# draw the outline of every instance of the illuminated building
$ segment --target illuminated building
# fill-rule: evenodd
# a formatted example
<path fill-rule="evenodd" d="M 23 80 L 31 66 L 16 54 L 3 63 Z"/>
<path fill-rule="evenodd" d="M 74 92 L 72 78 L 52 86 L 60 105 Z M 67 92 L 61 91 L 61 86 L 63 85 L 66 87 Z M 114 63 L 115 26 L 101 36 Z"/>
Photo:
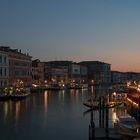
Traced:
<path fill-rule="evenodd" d="M 82 61 L 84 62 L 80 62 L 79 64 L 85 66 L 87 66 L 88 72 L 88 82 L 90 85 L 95 84 L 100 84 L 109 85 L 111 82 L 111 72 L 110 68 L 111 70 L 111 66 L 110 64 L 98 61 Z"/>
<path fill-rule="evenodd" d="M 11 85 L 15 86 L 22 83 L 23 84 L 25 85 L 23 86 L 31 86 L 31 79 L 32 81 L 31 74 L 31 62 L 32 64 L 31 58 L 32 58 L 28 53 L 26 54 L 22 53 L 21 50 L 16 49 L 12 49 L 9 47 L 1 46 L 0 49 L 1 52 L 7 55 L 9 63 L 9 85 Z"/>
<path fill-rule="evenodd" d="M 44 79 L 49 83 L 47 84 L 54 83 L 63 83 L 67 84 L 68 82 L 68 73 L 69 65 L 73 62 L 69 61 L 50 61 L 48 62 L 44 62 Z"/>
<path fill-rule="evenodd" d="M 50 62 L 45 62 L 44 66 L 45 68 L 44 76 L 45 74 L 45 80 L 49 82 L 57 82 L 55 83 L 63 82 L 64 84 L 68 84 L 74 81 L 74 82 L 78 82 L 81 83 L 81 82 L 85 83 L 87 80 L 87 67 L 83 66 L 80 65 L 74 62 L 70 61 L 48 61 Z"/>
<path fill-rule="evenodd" d="M 1 51 L 0 52 L 0 87 L 5 87 L 9 85 L 9 66 L 8 55 L 5 53 Z"/>
<path fill-rule="evenodd" d="M 41 61 L 37 59 L 35 60 L 33 60 L 32 63 L 32 84 L 34 84 L 39 85 L 44 84 L 44 63 L 43 62 L 39 62 Z"/>

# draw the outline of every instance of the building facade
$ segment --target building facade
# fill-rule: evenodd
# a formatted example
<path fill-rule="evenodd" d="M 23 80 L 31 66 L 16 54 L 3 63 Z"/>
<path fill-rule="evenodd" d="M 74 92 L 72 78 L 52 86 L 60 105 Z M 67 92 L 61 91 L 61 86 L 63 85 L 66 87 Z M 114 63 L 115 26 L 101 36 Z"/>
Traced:
<path fill-rule="evenodd" d="M 55 83 L 60 84 L 58 83 L 63 84 L 67 84 L 68 82 L 69 76 L 68 78 L 69 65 L 73 62 L 69 61 L 50 61 L 48 62 L 44 62 L 44 70 L 45 68 L 44 73 L 44 78 L 46 82 L 46 83 L 51 84 L 51 83 Z"/>
<path fill-rule="evenodd" d="M 9 65 L 9 85 L 16 86 L 31 86 L 32 77 L 31 76 L 31 63 L 32 63 L 31 59 L 32 57 L 27 54 L 22 53 L 21 50 L 16 49 L 12 49 L 9 47 L 1 46 L 0 49 L 0 51 L 4 52 L 8 57 Z"/>
<path fill-rule="evenodd" d="M 45 80 L 48 84 L 53 83 L 63 84 L 67 85 L 73 83 L 81 83 L 81 82 L 85 83 L 87 80 L 87 68 L 84 66 L 82 66 L 74 62 L 70 61 L 51 61 L 49 62 L 45 62 Z"/>
<path fill-rule="evenodd" d="M 39 86 L 44 84 L 44 63 L 43 62 L 39 62 L 41 61 L 37 59 L 35 60 L 33 60 L 32 63 L 32 84 L 37 85 Z"/>
<path fill-rule="evenodd" d="M 98 86 L 98 84 L 109 85 L 111 82 L 111 66 L 110 64 L 98 61 L 82 61 L 84 62 L 80 62 L 79 64 L 85 66 L 87 66 L 88 72 L 88 83 L 89 85 L 93 85 L 97 84 Z"/>
<path fill-rule="evenodd" d="M 9 64 L 8 55 L 5 53 L 1 51 L 0 52 L 0 87 L 7 87 L 9 84 Z"/>

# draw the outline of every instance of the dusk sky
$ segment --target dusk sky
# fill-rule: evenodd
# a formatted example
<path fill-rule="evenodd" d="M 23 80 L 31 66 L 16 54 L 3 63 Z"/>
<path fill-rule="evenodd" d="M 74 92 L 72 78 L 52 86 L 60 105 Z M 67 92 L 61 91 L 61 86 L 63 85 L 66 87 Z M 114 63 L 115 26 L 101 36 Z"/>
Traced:
<path fill-rule="evenodd" d="M 140 72 L 140 0 L 0 0 L 0 45 L 7 46 L 14 48 L 20 49 L 24 52 L 28 52 L 34 59 L 38 58 L 42 61 L 59 60 L 69 60 L 78 62 L 87 60 L 96 61 L 96 60 L 105 62 L 111 64 L 112 70 L 125 71 L 136 71 Z"/>

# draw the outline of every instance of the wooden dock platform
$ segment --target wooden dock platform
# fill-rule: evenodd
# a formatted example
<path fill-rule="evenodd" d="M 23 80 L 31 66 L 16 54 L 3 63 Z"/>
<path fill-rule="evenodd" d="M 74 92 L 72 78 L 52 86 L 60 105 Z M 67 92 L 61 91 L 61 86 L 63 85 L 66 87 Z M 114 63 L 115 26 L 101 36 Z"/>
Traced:
<path fill-rule="evenodd" d="M 95 128 L 95 138 L 102 138 L 115 139 L 121 140 L 121 136 L 118 132 L 117 134 L 117 130 L 114 128 L 109 128 L 108 130 L 105 128 Z"/>
<path fill-rule="evenodd" d="M 89 138 L 89 140 L 131 140 L 136 138 L 137 137 L 132 137 L 124 135 L 121 135 L 116 128 L 109 128 L 107 132 L 106 128 L 95 128 L 95 138 L 91 138 L 93 137 Z M 107 133 L 108 131 L 108 135 Z"/>

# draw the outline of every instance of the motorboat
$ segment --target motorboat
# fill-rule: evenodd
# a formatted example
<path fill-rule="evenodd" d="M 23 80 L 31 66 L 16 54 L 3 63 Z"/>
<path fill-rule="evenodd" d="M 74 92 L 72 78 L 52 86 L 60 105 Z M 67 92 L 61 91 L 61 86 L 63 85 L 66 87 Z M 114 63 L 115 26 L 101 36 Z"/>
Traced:
<path fill-rule="evenodd" d="M 118 130 L 119 133 L 124 135 L 133 136 L 140 136 L 140 130 L 139 132 L 140 128 L 140 125 L 134 117 L 128 116 L 119 116 L 116 120 L 116 126 Z"/>

